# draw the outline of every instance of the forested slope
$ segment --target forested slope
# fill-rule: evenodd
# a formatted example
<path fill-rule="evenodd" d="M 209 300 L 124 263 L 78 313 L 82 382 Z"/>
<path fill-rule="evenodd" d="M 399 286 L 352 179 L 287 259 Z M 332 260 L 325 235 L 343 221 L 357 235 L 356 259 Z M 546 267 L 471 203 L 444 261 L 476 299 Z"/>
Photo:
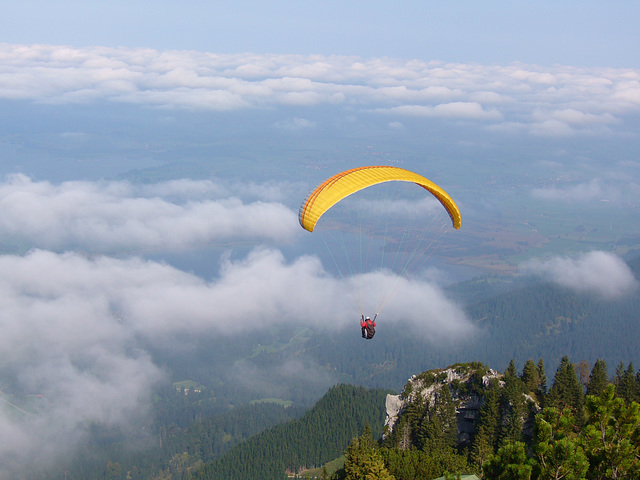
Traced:
<path fill-rule="evenodd" d="M 610 365 L 623 361 L 640 362 L 640 353 L 632 339 L 640 338 L 640 296 L 635 292 L 619 299 L 609 300 L 586 294 L 577 294 L 556 285 L 542 284 L 518 289 L 476 303 L 467 307 L 468 314 L 486 335 L 486 347 L 488 355 L 476 358 L 491 364 L 502 365 L 512 358 L 521 363 L 530 358 L 543 357 L 548 365 L 557 365 L 563 356 L 568 355 L 573 359 L 594 362 L 597 358 L 605 359 Z M 636 277 L 640 279 L 640 260 L 636 259 L 630 265 Z M 608 278 L 602 278 L 602 282 L 607 282 Z"/>
<path fill-rule="evenodd" d="M 219 479 L 252 480 L 257 478 L 282 480 L 285 470 L 297 471 L 301 467 L 319 466 L 341 455 L 353 438 L 360 434 L 368 423 L 378 437 L 381 433 L 385 412 L 385 399 L 388 392 L 381 390 L 370 390 L 350 385 L 339 385 L 330 389 L 322 399 L 301 418 L 275 427 L 255 436 L 234 448 L 222 457 L 209 464 L 194 474 L 194 479 L 211 480 Z"/>
<path fill-rule="evenodd" d="M 542 361 L 528 360 L 519 374 L 513 361 L 502 375 L 480 364 L 458 364 L 448 368 L 424 372 L 411 378 L 405 387 L 384 439 L 380 441 L 369 432 L 354 440 L 347 450 L 344 467 L 332 476 L 332 480 L 355 480 L 363 478 L 417 480 L 435 478 L 448 473 L 451 479 L 456 475 L 474 473 L 486 479 L 513 479 L 524 480 L 563 479 L 590 480 L 640 478 L 640 376 L 631 363 L 618 365 L 613 376 L 609 377 L 606 361 L 599 360 L 586 372 L 564 355 L 547 389 L 547 374 Z"/>
<path fill-rule="evenodd" d="M 273 403 L 239 405 L 228 411 L 189 422 L 187 426 L 181 426 L 171 420 L 177 416 L 183 416 L 181 410 L 187 409 L 188 404 L 178 401 L 185 396 L 174 392 L 164 392 L 175 400 L 167 403 L 162 410 L 169 419 L 158 418 L 155 428 L 159 430 L 156 435 L 150 436 L 141 431 L 135 435 L 123 436 L 121 432 L 103 431 L 96 424 L 93 434 L 79 451 L 75 459 L 64 467 L 63 472 L 41 471 L 37 463 L 29 472 L 29 479 L 42 480 L 54 478 L 77 479 L 108 478 L 115 480 L 182 479 L 191 471 L 220 456 L 239 443 L 264 430 L 301 416 L 306 409 L 299 407 L 286 407 Z"/>

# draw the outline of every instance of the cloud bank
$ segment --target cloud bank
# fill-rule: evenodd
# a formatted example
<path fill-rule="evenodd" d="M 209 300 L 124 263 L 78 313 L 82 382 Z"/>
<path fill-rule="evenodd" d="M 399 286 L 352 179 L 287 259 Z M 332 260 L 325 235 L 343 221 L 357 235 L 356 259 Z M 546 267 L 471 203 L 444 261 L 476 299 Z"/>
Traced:
<path fill-rule="evenodd" d="M 494 66 L 377 58 L 366 59 L 346 56 L 237 54 L 229 55 L 190 51 L 159 51 L 148 49 L 0 44 L 0 99 L 55 103 L 88 103 L 102 100 L 158 107 L 224 111 L 285 106 L 305 107 L 331 105 L 353 110 L 388 115 L 391 123 L 409 115 L 479 122 L 503 132 L 523 132 L 535 135 L 562 136 L 578 134 L 611 133 L 610 126 L 624 121 L 625 116 L 640 112 L 640 71 L 635 69 L 585 68 L 557 65 L 546 67 L 519 63 Z M 307 120 L 286 126 L 298 128 L 311 124 Z"/>
<path fill-rule="evenodd" d="M 132 425 L 144 419 L 154 384 L 164 376 L 146 349 L 180 348 L 180 343 L 208 336 L 226 336 L 242 333 L 249 318 L 254 329 L 283 325 L 298 326 L 307 324 L 310 312 L 322 312 L 323 325 L 329 328 L 341 328 L 355 321 L 345 281 L 329 276 L 316 257 L 301 257 L 289 263 L 278 250 L 258 248 L 242 259 L 223 258 L 218 277 L 208 281 L 165 264 L 138 258 L 117 259 L 105 256 L 89 258 L 80 254 L 34 250 L 23 256 L 0 255 L 0 377 L 18 391 L 41 396 L 35 405 L 24 409 L 4 403 L 0 412 L 0 464 L 8 471 L 36 454 L 45 462 L 69 451 L 85 437 L 88 428 L 95 423 L 110 427 Z M 406 280 L 384 313 L 389 324 L 401 319 L 416 324 L 416 331 L 435 339 L 451 339 L 472 329 L 463 312 L 446 298 L 438 288 L 425 279 L 414 282 Z M 380 281 L 385 274 L 369 274 L 369 281 Z M 65 438 L 65 446 L 59 446 L 58 438 Z"/>
<path fill-rule="evenodd" d="M 549 281 L 577 292 L 593 295 L 603 299 L 612 300 L 634 292 L 638 287 L 638 281 L 629 267 L 622 259 L 612 253 L 600 251 L 593 251 L 574 258 L 566 257 L 558 257 L 544 261 L 531 261 L 524 264 L 520 267 L 524 272 L 541 276 Z"/>
<path fill-rule="evenodd" d="M 0 238 L 33 247 L 59 251 L 72 248 L 92 252 L 127 252 L 145 249 L 181 250 L 196 246 L 237 241 L 252 242 L 285 242 L 300 233 L 296 213 L 281 203 L 271 200 L 281 196 L 268 186 L 242 187 L 232 185 L 222 186 L 209 181 L 197 181 L 183 180 L 146 186 L 135 186 L 126 182 L 65 182 L 57 185 L 45 181 L 35 182 L 23 175 L 14 175 L 0 185 Z M 258 195 L 266 200 L 246 201 L 237 196 L 242 190 L 245 195 Z"/>

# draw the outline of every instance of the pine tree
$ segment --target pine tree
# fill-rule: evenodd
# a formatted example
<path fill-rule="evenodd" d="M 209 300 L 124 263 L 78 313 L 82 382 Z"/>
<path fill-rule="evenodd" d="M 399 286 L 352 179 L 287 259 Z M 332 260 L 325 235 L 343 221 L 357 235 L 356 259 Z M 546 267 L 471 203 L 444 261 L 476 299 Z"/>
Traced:
<path fill-rule="evenodd" d="M 498 445 L 500 429 L 500 396 L 498 392 L 498 386 L 494 381 L 486 391 L 484 398 L 484 402 L 480 410 L 479 415 L 477 430 L 472 449 L 472 460 L 476 465 L 480 466 L 487 461 L 489 457 L 495 453 Z"/>
<path fill-rule="evenodd" d="M 616 368 L 615 374 L 613 378 L 613 383 L 617 393 L 620 386 L 621 380 L 624 375 L 625 369 L 624 362 L 620 361 Z"/>
<path fill-rule="evenodd" d="M 523 439 L 523 431 L 525 411 L 525 407 L 522 392 L 517 389 L 509 389 L 506 387 L 502 392 L 500 405 L 501 407 L 501 415 L 502 421 L 500 433 L 500 445 L 522 441 Z"/>
<path fill-rule="evenodd" d="M 525 363 L 522 374 L 521 379 L 524 384 L 526 388 L 527 392 L 537 392 L 539 385 L 540 380 L 538 374 L 538 370 L 532 359 L 528 359 Z"/>
<path fill-rule="evenodd" d="M 555 408 L 548 407 L 535 417 L 535 438 L 533 448 L 537 462 L 538 479 L 553 479 L 580 480 L 584 478 L 589 465 L 587 458 L 582 448 L 576 441 L 576 436 L 573 430 L 574 419 L 570 409 L 566 408 L 562 412 Z"/>
<path fill-rule="evenodd" d="M 506 444 L 504 443 L 521 441 L 524 423 L 525 411 L 524 393 L 526 389 L 525 385 L 515 372 L 515 366 L 512 361 L 504 377 L 505 386 L 502 391 L 501 408 L 502 426 L 500 436 L 500 445 Z"/>
<path fill-rule="evenodd" d="M 568 356 L 564 356 L 556 372 L 551 389 L 550 389 L 546 399 L 545 406 L 550 406 L 555 407 L 561 410 L 568 406 L 576 418 L 576 427 L 579 428 L 582 426 L 584 419 L 583 407 L 584 403 L 584 393 L 581 385 L 579 384 L 574 366 L 569 360 Z"/>
<path fill-rule="evenodd" d="M 421 448 L 426 451 L 441 451 L 448 448 L 455 448 L 457 445 L 457 426 L 456 407 L 451 395 L 448 384 L 444 384 L 438 393 L 435 397 L 434 404 L 430 407 L 422 425 L 420 438 L 418 443 Z"/>
<path fill-rule="evenodd" d="M 496 454 L 491 456 L 487 462 L 482 467 L 484 478 L 495 480 L 530 480 L 533 468 L 531 460 L 527 457 L 526 447 L 523 442 L 516 442 L 507 444 L 501 447 Z"/>
<path fill-rule="evenodd" d="M 517 377 L 517 371 L 514 360 L 512 358 L 504 374 L 505 381 Z"/>
<path fill-rule="evenodd" d="M 623 373 L 618 383 L 618 388 L 616 388 L 616 394 L 622 398 L 628 403 L 640 401 L 640 392 L 636 380 L 636 373 L 632 362 L 630 362 L 627 368 Z"/>
<path fill-rule="evenodd" d="M 347 448 L 344 468 L 345 474 L 345 480 L 394 480 L 394 478 L 388 471 L 385 465 L 382 457 L 376 450 L 375 443 L 371 435 L 371 429 L 367 424 L 362 436 L 355 438 L 349 447 Z"/>
<path fill-rule="evenodd" d="M 398 479 L 407 480 L 417 480 L 434 478 L 440 475 L 442 470 L 437 460 L 427 453 L 417 449 L 402 450 L 385 448 L 380 448 L 380 453 L 390 474 Z"/>
<path fill-rule="evenodd" d="M 456 411 L 456 405 L 452 398 L 449 386 L 444 384 L 438 396 L 437 407 L 438 414 L 442 419 L 443 428 L 442 435 L 442 443 L 444 447 L 456 448 L 458 443 L 458 427 Z"/>
<path fill-rule="evenodd" d="M 591 371 L 588 384 L 587 383 L 586 395 L 600 395 L 608 383 L 608 376 L 606 362 L 602 359 L 597 359 Z"/>
<path fill-rule="evenodd" d="M 423 396 L 418 392 L 414 399 L 406 405 L 399 420 L 398 425 L 394 430 L 394 442 L 402 448 L 409 448 L 420 444 L 422 435 L 422 426 L 428 417 L 428 406 L 425 401 Z M 397 428 L 398 434 L 395 434 Z"/>
<path fill-rule="evenodd" d="M 581 433 L 581 441 L 590 462 L 589 473 L 589 478 L 640 478 L 640 443 L 638 439 L 640 435 L 640 404 L 633 402 L 627 406 L 623 399 L 615 396 L 615 386 L 609 383 L 600 396 L 588 396 L 586 402 L 587 419 L 585 427 Z"/>
<path fill-rule="evenodd" d="M 540 358 L 537 366 L 539 382 L 538 389 L 538 394 L 540 399 L 544 399 L 547 393 L 547 382 L 546 371 L 544 365 L 543 359 Z"/>

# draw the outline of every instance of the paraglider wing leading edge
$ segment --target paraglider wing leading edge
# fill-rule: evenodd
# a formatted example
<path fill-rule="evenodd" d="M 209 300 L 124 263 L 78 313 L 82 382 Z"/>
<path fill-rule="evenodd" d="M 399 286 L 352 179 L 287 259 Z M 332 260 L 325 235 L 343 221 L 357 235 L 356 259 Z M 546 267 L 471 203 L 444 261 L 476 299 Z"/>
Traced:
<path fill-rule="evenodd" d="M 321 216 L 334 205 L 344 198 L 358 191 L 373 185 L 389 181 L 401 181 L 412 182 L 424 188 L 436 197 L 449 214 L 454 228 L 459 229 L 461 225 L 461 219 L 459 209 L 451 197 L 440 187 L 423 176 L 402 168 L 389 166 L 369 166 L 351 169 L 340 173 L 328 179 L 316 188 L 301 205 L 299 212 L 299 222 L 304 229 L 312 232 Z"/>

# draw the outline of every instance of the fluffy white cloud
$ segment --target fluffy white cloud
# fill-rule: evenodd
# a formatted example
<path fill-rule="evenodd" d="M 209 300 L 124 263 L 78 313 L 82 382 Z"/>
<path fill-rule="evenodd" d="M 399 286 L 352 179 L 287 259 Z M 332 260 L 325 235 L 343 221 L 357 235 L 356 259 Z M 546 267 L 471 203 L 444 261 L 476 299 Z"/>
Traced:
<path fill-rule="evenodd" d="M 0 48 L 0 98 L 53 103 L 82 102 L 105 100 L 176 108 L 230 110 L 283 105 L 309 106 L 322 105 L 337 105 L 398 116 L 425 116 L 486 122 L 498 132 L 525 131 L 537 135 L 573 135 L 579 133 L 608 133 L 608 125 L 623 121 L 625 114 L 637 113 L 640 108 L 640 72 L 632 69 L 584 68 L 557 65 L 549 67 L 518 64 L 492 66 L 378 58 L 366 59 L 342 56 L 261 55 L 251 54 L 222 55 L 202 52 L 98 47 L 74 48 L 61 46 L 2 44 Z"/>
<path fill-rule="evenodd" d="M 476 329 L 468 320 L 463 310 L 449 299 L 431 278 L 419 278 L 411 280 L 381 271 L 377 271 L 350 279 L 354 291 L 371 292 L 388 292 L 388 298 L 382 303 L 384 307 L 381 317 L 385 325 L 394 325 L 397 321 L 408 322 L 417 337 L 423 337 L 435 343 L 459 341 L 474 333 Z"/>
<path fill-rule="evenodd" d="M 46 182 L 35 182 L 22 175 L 14 175 L 0 185 L 0 237 L 38 248 L 61 250 L 73 248 L 94 252 L 115 251 L 135 251 L 139 249 L 181 249 L 218 242 L 249 241 L 262 242 L 285 241 L 300 233 L 296 213 L 279 202 L 271 201 L 280 197 L 277 187 L 268 185 L 238 186 L 234 185 L 222 186 L 206 181 L 181 180 L 148 186 L 136 186 L 123 182 L 109 183 L 67 182 L 57 185 Z M 245 202 L 235 194 L 267 199 Z"/>
<path fill-rule="evenodd" d="M 566 257 L 558 257 L 543 261 L 531 261 L 520 266 L 524 272 L 539 275 L 552 282 L 578 292 L 592 294 L 605 299 L 613 299 L 621 297 L 634 291 L 638 288 L 638 282 L 628 265 L 621 259 L 612 253 L 600 251 L 593 251 L 574 258 Z"/>
<path fill-rule="evenodd" d="M 435 341 L 458 338 L 473 329 L 462 311 L 426 278 L 413 281 L 395 278 L 381 272 L 343 280 L 327 275 L 317 258 L 305 256 L 288 263 L 277 250 L 257 249 L 240 260 L 223 259 L 218 277 L 208 281 L 165 264 L 133 258 L 123 260 L 102 256 L 91 258 L 75 253 L 60 254 L 37 249 L 23 256 L 0 255 L 0 374 L 25 391 L 42 395 L 36 407 L 25 410 L 6 404 L 0 410 L 0 460 L 0 475 L 36 454 L 43 463 L 77 444 L 84 436 L 89 425 L 98 423 L 109 427 L 127 425 L 144 417 L 153 385 L 163 374 L 153 362 L 147 348 L 168 348 L 178 334 L 186 342 L 206 336 L 223 336 L 241 333 L 249 321 L 253 328 L 259 329 L 279 325 L 303 326 L 309 321 L 309 312 L 322 312 L 322 324 L 330 328 L 341 328 L 356 321 L 351 300 L 345 293 L 352 282 L 372 286 L 382 283 L 397 283 L 396 293 L 383 311 L 385 326 L 400 320 L 412 322 L 417 333 Z"/>

